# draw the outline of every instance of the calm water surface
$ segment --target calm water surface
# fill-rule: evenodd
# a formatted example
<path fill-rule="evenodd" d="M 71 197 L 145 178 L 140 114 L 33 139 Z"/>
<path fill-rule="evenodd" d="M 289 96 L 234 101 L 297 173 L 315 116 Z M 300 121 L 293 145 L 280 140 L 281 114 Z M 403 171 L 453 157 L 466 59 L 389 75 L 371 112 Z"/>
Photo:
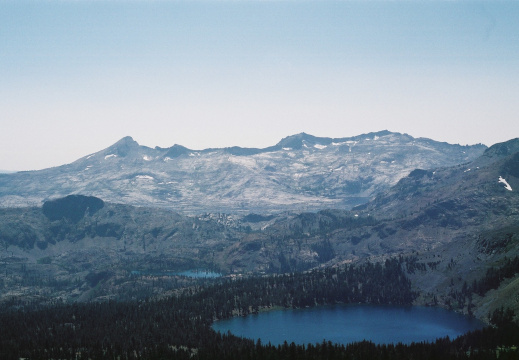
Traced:
<path fill-rule="evenodd" d="M 223 275 L 209 270 L 201 269 L 195 269 L 193 270 L 189 270 L 180 272 L 170 271 L 147 271 L 135 270 L 131 271 L 131 275 L 141 275 L 162 276 L 184 276 L 194 278 L 215 278 L 220 277 Z"/>
<path fill-rule="evenodd" d="M 236 335 L 254 339 L 260 338 L 263 343 L 282 344 L 285 340 L 289 343 L 294 342 L 300 344 L 322 342 L 323 340 L 345 344 L 358 341 L 369 340 L 377 344 L 402 342 L 406 344 L 423 341 L 433 341 L 438 338 L 447 336 L 454 338 L 471 330 L 481 328 L 485 325 L 477 319 L 464 316 L 444 309 L 427 307 L 415 307 L 360 305 L 336 305 L 304 309 L 274 311 L 219 321 L 213 323 L 213 329 L 225 333 L 229 331 Z"/>
<path fill-rule="evenodd" d="M 223 275 L 222 274 L 207 270 L 202 270 L 198 269 L 196 270 L 189 270 L 181 272 L 176 273 L 176 275 L 180 275 L 195 278 L 215 278 L 220 277 Z"/>

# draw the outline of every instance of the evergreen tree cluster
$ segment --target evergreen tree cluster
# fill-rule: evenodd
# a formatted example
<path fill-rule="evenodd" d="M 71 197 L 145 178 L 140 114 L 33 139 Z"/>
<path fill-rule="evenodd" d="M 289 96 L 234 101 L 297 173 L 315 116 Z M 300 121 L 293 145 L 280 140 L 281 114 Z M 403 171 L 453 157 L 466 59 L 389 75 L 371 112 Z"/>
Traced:
<path fill-rule="evenodd" d="M 473 282 L 471 289 L 474 292 L 482 296 L 488 291 L 492 289 L 497 289 L 503 280 L 514 277 L 519 271 L 519 257 L 516 256 L 515 258 L 506 260 L 505 264 L 498 268 L 493 267 L 488 269 L 485 275 L 482 279 Z"/>
<path fill-rule="evenodd" d="M 478 280 L 474 280 L 470 286 L 465 280 L 460 290 L 451 289 L 449 296 L 446 301 L 446 305 L 450 308 L 460 309 L 461 310 L 465 308 L 469 314 L 472 314 L 472 310 L 475 305 L 473 303 L 473 295 L 476 294 L 483 296 L 491 289 L 497 289 L 505 279 L 513 278 L 519 271 L 519 256 L 512 259 L 506 259 L 505 263 L 500 267 L 496 268 L 495 267 L 489 268 L 484 276 Z M 453 279 L 451 279 L 451 285 L 453 285 Z"/>
<path fill-rule="evenodd" d="M 224 282 L 200 291 L 193 296 L 205 306 L 213 309 L 212 318 L 217 319 L 227 318 L 236 315 L 244 315 L 275 306 L 297 308 L 328 304 L 343 303 L 361 303 L 410 305 L 417 295 L 411 289 L 411 284 L 401 269 L 401 259 L 387 259 L 384 265 L 368 263 L 358 266 L 345 266 L 333 268 L 325 268 L 303 273 L 293 273 L 263 277 L 259 278 L 255 277 Z"/>

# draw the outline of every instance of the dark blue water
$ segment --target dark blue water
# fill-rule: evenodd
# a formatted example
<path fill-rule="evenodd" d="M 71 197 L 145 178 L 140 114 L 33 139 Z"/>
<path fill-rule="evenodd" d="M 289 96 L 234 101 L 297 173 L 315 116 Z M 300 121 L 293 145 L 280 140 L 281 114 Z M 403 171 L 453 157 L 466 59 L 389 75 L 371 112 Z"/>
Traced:
<path fill-rule="evenodd" d="M 201 269 L 196 269 L 194 270 L 189 270 L 180 272 L 170 271 L 145 271 L 135 270 L 131 271 L 131 275 L 140 275 L 161 276 L 184 276 L 194 278 L 214 278 L 221 277 L 222 274 L 207 270 Z"/>
<path fill-rule="evenodd" d="M 186 270 L 188 271 L 179 272 L 175 274 L 178 275 L 195 278 L 215 278 L 220 277 L 223 275 L 222 274 L 207 270 Z"/>
<path fill-rule="evenodd" d="M 344 344 L 365 340 L 369 340 L 378 344 L 400 343 L 408 344 L 415 342 L 427 341 L 431 342 L 438 338 L 448 336 L 452 339 L 471 330 L 481 328 L 485 325 L 476 319 L 468 317 L 441 308 L 362 305 L 338 305 L 305 309 L 272 311 L 258 314 L 218 321 L 213 324 L 213 329 L 225 333 L 229 331 L 236 335 L 254 339 L 260 338 L 263 343 L 270 343 L 274 345 L 282 344 L 285 340 L 289 343 L 294 342 L 298 344 L 319 343 L 324 340 Z"/>

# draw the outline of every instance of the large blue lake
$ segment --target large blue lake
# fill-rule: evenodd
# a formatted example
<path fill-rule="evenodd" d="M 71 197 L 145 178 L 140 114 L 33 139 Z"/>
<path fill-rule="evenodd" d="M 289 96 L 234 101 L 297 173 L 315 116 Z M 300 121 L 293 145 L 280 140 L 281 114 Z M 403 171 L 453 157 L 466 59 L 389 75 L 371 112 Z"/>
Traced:
<path fill-rule="evenodd" d="M 427 341 L 431 342 L 438 338 L 448 336 L 452 339 L 471 330 L 481 328 L 485 325 L 478 320 L 439 308 L 424 307 L 381 306 L 354 304 L 356 305 L 337 305 L 303 309 L 274 311 L 218 321 L 213 324 L 213 329 L 225 333 L 229 331 L 235 335 L 255 339 L 260 339 L 265 344 L 269 342 L 274 345 L 282 344 L 285 340 L 289 343 L 294 342 L 298 344 L 319 343 L 324 340 L 344 344 L 365 340 L 369 340 L 378 344 L 400 343 L 408 344 L 415 342 Z"/>

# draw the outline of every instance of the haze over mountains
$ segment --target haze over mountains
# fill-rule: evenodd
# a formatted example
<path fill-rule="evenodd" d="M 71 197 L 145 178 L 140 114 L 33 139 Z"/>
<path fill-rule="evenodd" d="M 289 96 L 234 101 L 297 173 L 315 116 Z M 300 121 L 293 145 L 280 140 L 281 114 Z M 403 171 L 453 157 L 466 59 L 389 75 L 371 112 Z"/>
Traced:
<path fill-rule="evenodd" d="M 348 208 L 366 202 L 378 193 L 388 189 L 416 168 L 427 169 L 450 166 L 471 161 L 482 154 L 486 147 L 482 145 L 463 146 L 447 144 L 424 138 L 414 138 L 406 134 L 382 131 L 346 138 L 321 138 L 302 133 L 284 138 L 276 145 L 262 149 L 233 147 L 220 149 L 193 150 L 177 145 L 167 148 L 151 148 L 140 145 L 130 137 L 126 137 L 106 149 L 84 157 L 70 164 L 43 170 L 0 175 L 0 203 L 2 207 L 19 206 L 39 206 L 45 200 L 76 194 L 96 196 L 106 201 L 142 206 L 163 207 L 186 213 L 230 213 L 243 212 L 314 211 L 325 208 Z"/>

